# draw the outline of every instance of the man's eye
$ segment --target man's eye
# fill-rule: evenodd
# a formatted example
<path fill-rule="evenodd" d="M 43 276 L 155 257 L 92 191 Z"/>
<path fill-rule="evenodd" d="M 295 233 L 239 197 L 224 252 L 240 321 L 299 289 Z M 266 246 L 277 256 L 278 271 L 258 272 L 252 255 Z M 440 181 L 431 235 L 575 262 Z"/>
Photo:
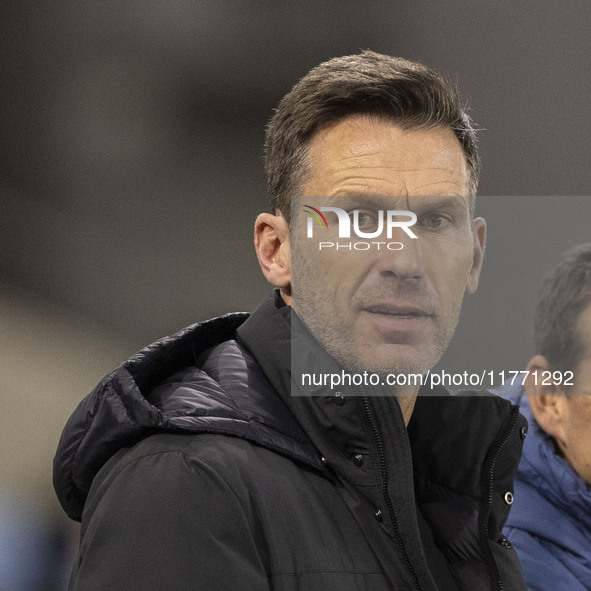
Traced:
<path fill-rule="evenodd" d="M 367 230 L 376 228 L 378 223 L 377 215 L 372 212 L 359 210 L 355 210 L 349 214 L 351 219 L 351 223 L 356 225 L 358 229 L 363 230 Z"/>
<path fill-rule="evenodd" d="M 421 225 L 431 229 L 441 229 L 449 225 L 450 221 L 447 217 L 441 214 L 429 214 L 422 217 Z"/>

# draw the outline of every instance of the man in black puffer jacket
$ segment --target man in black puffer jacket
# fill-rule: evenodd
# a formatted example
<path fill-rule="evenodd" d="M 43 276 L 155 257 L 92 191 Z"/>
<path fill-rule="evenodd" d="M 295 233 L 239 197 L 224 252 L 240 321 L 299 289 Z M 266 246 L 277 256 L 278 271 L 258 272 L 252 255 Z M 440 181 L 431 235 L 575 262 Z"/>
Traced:
<path fill-rule="evenodd" d="M 266 163 L 274 213 L 258 216 L 254 242 L 265 277 L 278 288 L 252 315 L 232 314 L 192 326 L 145 348 L 104 379 L 79 406 L 65 428 L 55 460 L 55 486 L 62 505 L 71 517 L 82 521 L 80 554 L 71 579 L 70 590 L 371 590 L 523 590 L 517 557 L 502 532 L 526 423 L 513 405 L 492 396 L 452 396 L 444 389 L 426 390 L 416 381 L 436 364 L 455 330 L 464 293 L 476 290 L 485 243 L 485 223 L 472 215 L 478 168 L 473 128 L 454 90 L 429 68 L 399 59 L 366 52 L 322 63 L 299 82 L 282 101 L 267 130 Z M 385 226 L 389 242 L 377 240 Z"/>

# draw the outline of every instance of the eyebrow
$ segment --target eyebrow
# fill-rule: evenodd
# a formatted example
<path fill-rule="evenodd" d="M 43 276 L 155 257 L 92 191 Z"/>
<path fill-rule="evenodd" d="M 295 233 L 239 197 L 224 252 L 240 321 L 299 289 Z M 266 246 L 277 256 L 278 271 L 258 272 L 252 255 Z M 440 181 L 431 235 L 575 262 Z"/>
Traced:
<path fill-rule="evenodd" d="M 410 199 L 413 205 L 417 205 L 421 209 L 442 209 L 447 207 L 460 208 L 468 208 L 469 204 L 469 197 L 460 195 L 441 196 L 388 196 L 357 193 L 353 194 L 344 194 L 327 197 L 327 204 L 343 207 L 354 205 L 361 207 L 366 206 L 377 207 L 381 209 L 388 209 L 392 207 L 391 200 Z"/>
<path fill-rule="evenodd" d="M 456 208 L 464 208 L 469 206 L 469 199 L 464 200 L 463 196 L 448 196 L 446 197 L 438 197 L 432 198 L 428 197 L 425 199 L 437 199 L 434 201 L 428 201 L 425 203 L 425 207 L 431 209 L 444 209 L 449 207 Z"/>

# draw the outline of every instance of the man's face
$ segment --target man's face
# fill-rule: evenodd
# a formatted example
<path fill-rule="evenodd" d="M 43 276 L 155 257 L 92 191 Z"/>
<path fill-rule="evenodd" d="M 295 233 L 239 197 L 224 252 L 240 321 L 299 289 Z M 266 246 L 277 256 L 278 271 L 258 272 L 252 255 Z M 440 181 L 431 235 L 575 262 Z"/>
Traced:
<path fill-rule="evenodd" d="M 582 478 L 591 484 L 591 306 L 580 316 L 577 327 L 586 351 L 586 355 L 578 366 L 572 391 L 573 395 L 564 398 L 565 410 L 565 422 L 560 445 L 569 462 Z"/>
<path fill-rule="evenodd" d="M 485 240 L 485 221 L 471 219 L 468 192 L 468 171 L 460 144 L 451 129 L 436 129 L 404 131 L 391 123 L 364 116 L 352 116 L 315 134 L 309 149 L 310 177 L 303 190 L 302 204 L 339 207 L 347 211 L 360 210 L 360 222 L 367 232 L 375 226 L 377 210 L 409 210 L 417 215 L 417 223 L 411 228 L 418 238 L 413 240 L 401 228 L 394 228 L 391 240 L 401 243 L 404 248 L 396 251 L 375 247 L 362 251 L 335 249 L 318 250 L 318 240 L 306 239 L 304 214 L 296 212 L 292 228 L 292 306 L 324 348 L 346 369 L 356 371 L 422 373 L 435 365 L 447 347 L 456 327 L 464 293 L 476 290 Z M 340 240 L 334 234 L 336 216 L 319 240 Z M 384 236 L 372 240 L 390 241 Z M 313 199 L 322 195 L 321 203 Z"/>

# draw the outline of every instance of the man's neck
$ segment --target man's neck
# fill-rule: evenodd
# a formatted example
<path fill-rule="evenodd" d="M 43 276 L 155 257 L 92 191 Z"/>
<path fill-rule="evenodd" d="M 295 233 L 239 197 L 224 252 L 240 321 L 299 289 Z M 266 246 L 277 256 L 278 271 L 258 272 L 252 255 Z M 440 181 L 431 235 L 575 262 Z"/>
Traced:
<path fill-rule="evenodd" d="M 411 418 L 415 404 L 416 399 L 418 392 L 418 388 L 414 387 L 411 390 L 402 392 L 398 391 L 395 395 L 401 410 L 405 424 L 407 427 Z M 281 299 L 287 306 L 291 306 L 291 296 L 282 289 L 278 291 Z"/>
<path fill-rule="evenodd" d="M 401 410 L 404 420 L 406 426 L 407 426 L 411 418 L 414 408 L 417 396 L 416 394 L 414 395 L 400 395 L 396 396 L 396 400 L 397 400 Z"/>

